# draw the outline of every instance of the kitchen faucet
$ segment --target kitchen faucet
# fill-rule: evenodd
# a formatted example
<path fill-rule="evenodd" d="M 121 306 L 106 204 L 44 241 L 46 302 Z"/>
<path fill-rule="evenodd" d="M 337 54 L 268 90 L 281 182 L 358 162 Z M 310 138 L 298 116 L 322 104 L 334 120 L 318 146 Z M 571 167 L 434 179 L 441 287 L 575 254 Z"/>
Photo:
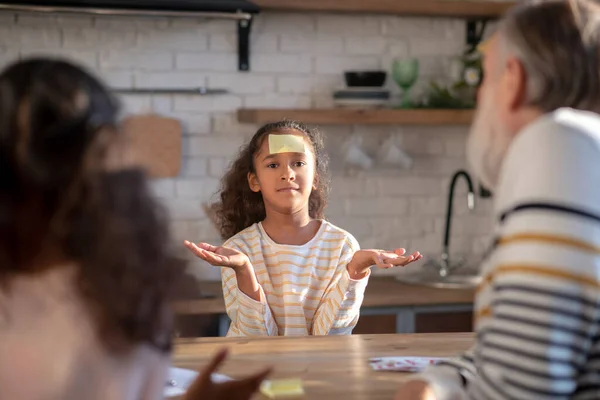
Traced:
<path fill-rule="evenodd" d="M 441 268 L 439 272 L 441 277 L 447 277 L 450 268 L 449 251 L 450 233 L 453 205 L 454 191 L 456 184 L 460 177 L 464 177 L 468 187 L 467 204 L 469 210 L 473 210 L 475 206 L 475 196 L 473 184 L 470 176 L 465 170 L 459 170 L 453 175 L 450 183 L 446 215 L 446 221 L 443 242 L 443 248 L 441 256 Z"/>

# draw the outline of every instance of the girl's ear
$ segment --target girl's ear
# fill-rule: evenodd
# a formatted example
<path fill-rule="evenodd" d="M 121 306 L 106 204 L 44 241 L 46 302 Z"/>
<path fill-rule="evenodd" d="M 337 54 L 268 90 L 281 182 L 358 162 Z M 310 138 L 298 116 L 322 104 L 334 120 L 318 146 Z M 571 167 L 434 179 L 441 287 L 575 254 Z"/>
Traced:
<path fill-rule="evenodd" d="M 252 191 L 256 193 L 260 192 L 260 185 L 257 177 L 255 173 L 250 172 L 247 177 L 249 186 Z"/>
<path fill-rule="evenodd" d="M 319 178 L 317 174 L 316 173 L 313 181 L 312 189 L 314 190 L 317 190 L 319 182 Z"/>

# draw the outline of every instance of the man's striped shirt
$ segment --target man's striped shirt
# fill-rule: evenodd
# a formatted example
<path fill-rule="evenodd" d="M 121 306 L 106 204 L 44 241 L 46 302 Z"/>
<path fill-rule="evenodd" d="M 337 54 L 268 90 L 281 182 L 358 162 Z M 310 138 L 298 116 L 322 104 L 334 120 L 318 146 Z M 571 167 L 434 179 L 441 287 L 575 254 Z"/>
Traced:
<path fill-rule="evenodd" d="M 495 201 L 497 219 L 496 240 L 492 251 L 483 267 L 484 280 L 476 294 L 475 315 L 476 343 L 470 351 L 458 358 L 429 369 L 420 377 L 430 381 L 441 399 L 455 393 L 457 399 L 520 399 L 531 400 L 554 399 L 600 399 L 600 117 L 596 114 L 566 109 L 560 109 L 539 119 L 527 127 L 515 138 L 504 161 Z"/>

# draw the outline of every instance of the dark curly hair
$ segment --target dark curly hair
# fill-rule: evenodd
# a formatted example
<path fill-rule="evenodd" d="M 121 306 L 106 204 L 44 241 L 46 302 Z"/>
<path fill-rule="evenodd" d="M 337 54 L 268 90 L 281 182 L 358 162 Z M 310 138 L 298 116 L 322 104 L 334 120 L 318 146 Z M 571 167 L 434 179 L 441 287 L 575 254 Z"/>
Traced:
<path fill-rule="evenodd" d="M 109 168 L 109 159 L 119 147 L 123 135 L 118 124 L 119 104 L 98 80 L 83 69 L 64 60 L 37 58 L 18 62 L 8 67 L 0 75 L 0 290 L 9 290 L 12 277 L 39 273 L 69 265 L 74 265 L 76 288 L 96 323 L 100 340 L 111 351 L 123 351 L 134 345 L 145 343 L 163 351 L 169 351 L 172 343 L 173 318 L 168 304 L 174 285 L 183 273 L 185 265 L 184 259 L 178 256 L 171 242 L 166 215 L 151 195 L 144 171 L 133 168 Z"/>
<path fill-rule="evenodd" d="M 303 133 L 311 144 L 316 162 L 316 170 L 317 188 L 311 192 L 309 199 L 309 216 L 316 219 L 323 218 L 329 192 L 330 181 L 329 172 L 329 158 L 325 151 L 323 138 L 321 133 L 318 129 L 306 126 L 298 121 L 284 120 L 278 122 L 268 123 L 258 130 L 247 145 L 242 148 L 238 156 L 222 179 L 220 193 L 220 201 L 211 205 L 210 210 L 219 229 L 221 237 L 225 240 L 254 224 L 261 221 L 266 217 L 266 213 L 262 194 L 254 192 L 249 188 L 248 173 L 255 173 L 254 157 L 268 134 L 283 131 L 293 130 Z"/>

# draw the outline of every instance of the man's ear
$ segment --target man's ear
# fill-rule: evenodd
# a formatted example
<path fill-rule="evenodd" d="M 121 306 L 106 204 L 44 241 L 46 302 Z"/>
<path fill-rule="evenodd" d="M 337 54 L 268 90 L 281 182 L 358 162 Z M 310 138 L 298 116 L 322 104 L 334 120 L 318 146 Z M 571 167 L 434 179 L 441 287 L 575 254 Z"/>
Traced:
<path fill-rule="evenodd" d="M 506 62 L 506 67 L 504 75 L 504 82 L 502 86 L 503 90 L 504 100 L 508 109 L 513 110 L 523 106 L 524 100 L 525 102 L 526 92 L 527 75 L 523 65 L 518 59 L 510 57 Z"/>
<path fill-rule="evenodd" d="M 247 176 L 249 186 L 252 191 L 256 193 L 260 192 L 260 185 L 257 177 L 255 173 L 250 172 Z"/>

